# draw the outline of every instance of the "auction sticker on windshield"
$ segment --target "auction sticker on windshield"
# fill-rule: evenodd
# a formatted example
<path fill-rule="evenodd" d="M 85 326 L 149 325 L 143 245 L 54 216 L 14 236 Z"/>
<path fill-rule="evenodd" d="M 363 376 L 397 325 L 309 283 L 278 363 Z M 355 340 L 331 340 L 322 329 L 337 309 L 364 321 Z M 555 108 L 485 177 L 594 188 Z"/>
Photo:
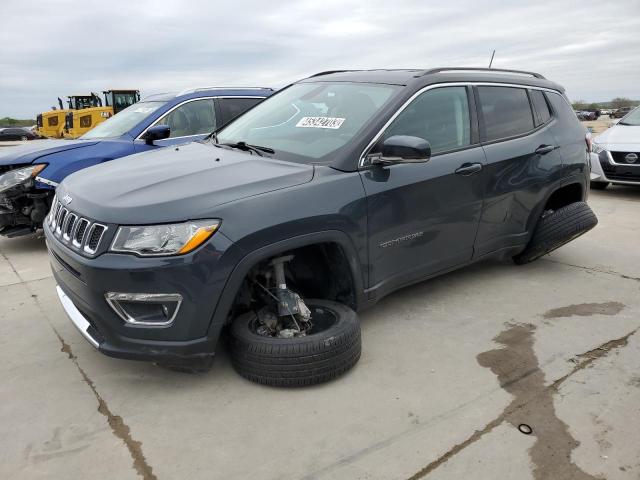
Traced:
<path fill-rule="evenodd" d="M 296 125 L 296 127 L 305 128 L 318 128 L 339 129 L 345 120 L 344 118 L 326 117 L 302 117 Z"/>

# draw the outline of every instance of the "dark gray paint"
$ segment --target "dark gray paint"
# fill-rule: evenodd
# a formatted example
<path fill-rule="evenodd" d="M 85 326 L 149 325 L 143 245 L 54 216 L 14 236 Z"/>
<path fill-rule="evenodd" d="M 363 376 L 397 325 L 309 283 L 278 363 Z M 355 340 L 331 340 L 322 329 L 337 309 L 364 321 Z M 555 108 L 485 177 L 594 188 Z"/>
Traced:
<path fill-rule="evenodd" d="M 414 72 L 360 74 L 334 74 L 325 79 L 352 81 L 405 81 L 408 85 L 383 109 L 383 113 L 364 128 L 365 132 L 334 159 L 313 166 L 284 162 L 202 143 L 138 155 L 135 161 L 117 161 L 88 169 L 68 177 L 58 189 L 58 196 L 71 195 L 71 208 L 92 219 L 107 223 L 111 237 L 119 224 L 154 224 L 201 218 L 221 218 L 221 228 L 204 247 L 181 257 L 147 258 L 98 252 L 97 258 L 87 258 L 62 247 L 46 228 L 56 279 L 79 307 L 102 326 L 108 339 L 100 348 L 111 355 L 133 358 L 158 358 L 175 355 L 202 355 L 211 354 L 241 279 L 256 262 L 292 248 L 319 242 L 335 242 L 343 248 L 352 271 L 358 308 L 363 308 L 396 288 L 461 266 L 495 253 L 515 254 L 526 246 L 544 205 L 552 193 L 567 183 L 579 184 L 584 198 L 588 183 L 584 131 L 573 114 L 569 115 L 555 102 L 566 102 L 559 94 L 549 94 L 556 119 L 524 136 L 483 144 L 481 117 L 477 142 L 469 148 L 432 157 L 428 162 L 357 168 L 361 153 L 399 106 L 425 85 L 443 81 L 495 81 L 558 88 L 546 80 L 479 74 L 439 74 L 416 78 Z M 109 290 L 154 293 L 180 293 L 187 299 L 173 326 L 163 329 L 134 329 L 125 326 L 106 305 L 101 295 Z M 483 168 L 470 175 L 455 174 L 461 165 L 478 164 Z M 543 144 L 559 147 L 543 155 L 534 152 Z M 304 81 L 324 81 L 323 76 Z"/>

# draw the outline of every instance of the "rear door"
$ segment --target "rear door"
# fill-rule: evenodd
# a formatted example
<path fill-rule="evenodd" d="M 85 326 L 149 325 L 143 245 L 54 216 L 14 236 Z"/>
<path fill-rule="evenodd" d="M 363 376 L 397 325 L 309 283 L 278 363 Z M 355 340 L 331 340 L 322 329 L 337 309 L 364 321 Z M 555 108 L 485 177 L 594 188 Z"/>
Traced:
<path fill-rule="evenodd" d="M 524 245 L 528 240 L 528 232 L 532 231 L 537 206 L 543 201 L 550 185 L 560 180 L 562 173 L 562 162 L 557 142 L 551 131 L 557 120 L 550 109 L 545 96 L 540 96 L 525 87 L 497 86 L 476 86 L 479 109 L 480 131 L 487 162 L 482 175 L 485 186 L 485 203 L 478 230 L 475 257 L 506 248 Z M 538 104 L 539 112 L 533 109 L 533 102 Z M 544 112 L 543 104 L 549 109 L 548 114 Z"/>
<path fill-rule="evenodd" d="M 426 90 L 414 99 L 385 130 L 377 144 L 392 135 L 406 135 L 419 137 L 431 142 L 432 156 L 428 162 L 376 166 L 360 171 L 367 197 L 368 219 L 368 239 L 370 266 L 370 283 L 380 294 L 429 275 L 469 261 L 472 257 L 473 247 L 483 200 L 481 170 L 485 162 L 484 154 L 479 142 L 475 113 L 470 86 L 445 86 Z M 370 152 L 375 153 L 375 145 Z"/>
<path fill-rule="evenodd" d="M 263 97 L 220 97 L 216 99 L 217 114 L 218 122 L 217 128 L 227 124 L 263 100 Z"/>

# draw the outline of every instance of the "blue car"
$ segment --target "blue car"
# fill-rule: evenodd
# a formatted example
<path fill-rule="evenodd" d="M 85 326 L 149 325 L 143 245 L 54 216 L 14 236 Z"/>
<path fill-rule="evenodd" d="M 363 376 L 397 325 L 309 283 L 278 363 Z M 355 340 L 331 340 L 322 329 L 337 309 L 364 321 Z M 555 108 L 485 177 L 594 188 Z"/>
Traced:
<path fill-rule="evenodd" d="M 273 93 L 270 88 L 202 88 L 175 93 L 150 96 L 122 111 L 76 140 L 43 140 L 20 146 L 0 150 L 0 235 L 13 237 L 31 233 L 42 226 L 42 222 L 49 210 L 55 189 L 64 178 L 77 171 L 104 162 L 153 149 L 204 139 L 207 135 L 229 122 Z"/>

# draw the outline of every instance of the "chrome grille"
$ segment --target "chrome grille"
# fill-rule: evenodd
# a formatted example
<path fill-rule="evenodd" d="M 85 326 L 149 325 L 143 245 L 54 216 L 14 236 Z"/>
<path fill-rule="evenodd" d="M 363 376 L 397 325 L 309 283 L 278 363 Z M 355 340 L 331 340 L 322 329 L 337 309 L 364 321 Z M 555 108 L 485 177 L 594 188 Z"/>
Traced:
<path fill-rule="evenodd" d="M 95 253 L 106 228 L 105 226 L 98 224 L 93 224 L 89 230 L 88 239 L 84 248 L 85 251 L 92 254 Z"/>
<path fill-rule="evenodd" d="M 63 206 L 55 195 L 47 221 L 48 225 L 53 235 L 59 240 L 71 248 L 90 255 L 94 255 L 99 249 L 105 233 L 109 227 L 82 217 Z"/>
<path fill-rule="evenodd" d="M 89 224 L 88 220 L 84 219 L 80 219 L 78 222 L 78 227 L 75 232 L 73 238 L 73 243 L 76 247 L 80 247 L 83 243 L 85 238 L 84 237 L 85 233 L 87 232 L 87 228 Z"/>

